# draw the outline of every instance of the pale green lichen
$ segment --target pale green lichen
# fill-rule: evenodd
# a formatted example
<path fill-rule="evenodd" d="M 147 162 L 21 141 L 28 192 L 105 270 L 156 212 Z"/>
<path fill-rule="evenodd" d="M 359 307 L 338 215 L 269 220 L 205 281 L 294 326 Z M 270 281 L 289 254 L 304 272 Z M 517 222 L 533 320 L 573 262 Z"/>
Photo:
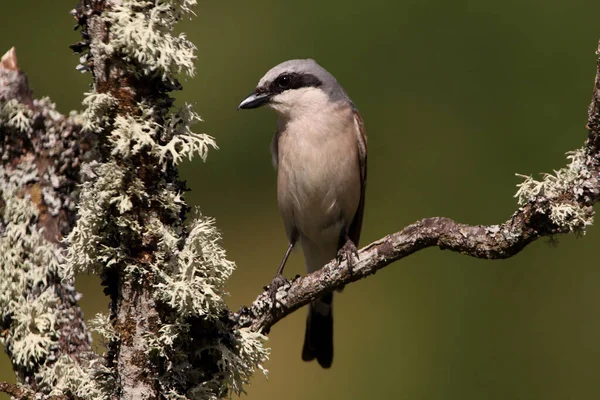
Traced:
<path fill-rule="evenodd" d="M 178 164 L 185 158 L 191 159 L 197 153 L 205 162 L 209 148 L 217 148 L 214 138 L 208 135 L 195 133 L 190 130 L 191 126 L 197 122 L 202 121 L 200 117 L 192 108 L 191 104 L 186 104 L 182 107 L 170 115 L 165 124 L 165 133 L 167 137 L 171 137 L 168 143 L 160 148 L 159 156 L 161 164 L 170 159 L 173 163 Z"/>
<path fill-rule="evenodd" d="M 207 345 L 201 350 L 200 357 L 207 356 L 218 358 L 217 365 L 220 372 L 208 380 L 203 381 L 191 387 L 184 396 L 172 390 L 167 398 L 201 400 L 211 399 L 215 400 L 227 397 L 231 398 L 233 394 L 240 395 L 246 393 L 244 389 L 257 369 L 267 375 L 267 371 L 263 366 L 269 355 L 269 349 L 263 346 L 267 337 L 245 328 L 232 333 L 224 333 L 223 337 L 218 342 L 211 345 Z M 164 364 L 171 380 L 188 384 L 192 382 L 185 372 L 189 367 L 185 358 L 178 357 L 174 341 L 180 339 L 180 335 L 188 336 L 189 331 L 189 325 L 165 325 L 159 338 L 147 334 L 147 347 L 150 353 L 157 354 L 165 360 Z"/>
<path fill-rule="evenodd" d="M 59 333 L 55 330 L 56 320 L 55 311 L 58 299 L 52 288 L 48 288 L 38 297 L 32 300 L 27 300 L 22 297 L 10 302 L 8 307 L 12 312 L 11 316 L 12 324 L 12 330 L 11 334 L 15 336 L 12 348 L 13 357 L 13 362 L 22 365 L 27 365 L 31 363 L 37 363 L 49 354 L 51 348 L 57 344 Z"/>
<path fill-rule="evenodd" d="M 269 349 L 264 346 L 267 337 L 257 332 L 252 331 L 246 327 L 236 332 L 237 340 L 235 352 L 231 352 L 225 347 L 221 349 L 223 353 L 221 368 L 227 371 L 226 378 L 227 385 L 233 393 L 238 395 L 245 393 L 244 386 L 249 383 L 250 379 L 258 368 L 267 377 L 268 371 L 264 368 L 263 363 L 267 361 L 269 356 Z"/>
<path fill-rule="evenodd" d="M 8 172 L 0 165 L 0 186 L 1 202 L 4 206 L 1 226 L 4 228 L 0 237 L 0 320 L 12 321 L 1 340 L 8 350 L 16 369 L 34 371 L 36 380 L 52 394 L 63 394 L 66 389 L 73 390 L 91 383 L 89 376 L 73 373 L 72 368 L 80 368 L 70 355 L 62 354 L 56 360 L 55 353 L 59 347 L 60 333 L 60 326 L 71 321 L 64 321 L 71 315 L 62 308 L 54 286 L 49 281 L 52 277 L 56 277 L 63 259 L 61 247 L 45 239 L 42 230 L 35 225 L 39 215 L 39 211 L 32 201 L 31 197 L 23 188 L 30 186 L 34 192 L 38 186 L 37 167 L 26 159 Z"/>
<path fill-rule="evenodd" d="M 198 114 L 194 112 L 190 105 L 186 105 L 182 108 L 168 115 L 163 126 L 153 120 L 154 114 L 153 110 L 142 105 L 140 109 L 140 116 L 128 115 L 124 116 L 118 115 L 115 120 L 114 128 L 110 134 L 109 139 L 112 144 L 112 154 L 127 158 L 142 152 L 149 153 L 157 157 L 164 170 L 168 161 L 178 165 L 185 158 L 191 160 L 196 153 L 205 161 L 210 147 L 216 148 L 216 143 L 211 136 L 192 132 L 190 126 L 201 120 Z M 168 138 L 166 144 L 161 144 L 161 139 Z"/>
<path fill-rule="evenodd" d="M 124 272 L 134 279 L 151 274 L 155 279 L 154 294 L 156 300 L 171 307 L 176 317 L 174 323 L 161 326 L 159 337 L 149 335 L 146 339 L 147 353 L 163 358 L 166 370 L 162 380 L 166 392 L 174 399 L 177 392 L 170 391 L 168 382 L 192 382 L 198 379 L 188 376 L 189 367 L 186 356 L 176 343 L 189 336 L 189 328 L 185 321 L 192 316 L 217 320 L 226 310 L 225 297 L 225 284 L 236 266 L 226 256 L 213 220 L 198 213 L 184 231 L 181 226 L 168 224 L 152 212 L 146 214 L 144 225 L 139 221 L 133 204 L 159 204 L 165 214 L 178 218 L 185 203 L 179 191 L 167 186 L 150 194 L 142 181 L 125 168 L 132 159 L 142 153 L 152 155 L 160 161 L 158 165 L 149 167 L 161 170 L 197 153 L 204 159 L 209 147 L 215 147 L 212 138 L 204 135 L 193 136 L 202 145 L 187 146 L 184 139 L 192 136 L 190 124 L 198 119 L 188 106 L 165 119 L 165 127 L 156 123 L 151 110 L 142 106 L 139 116 L 115 117 L 115 129 L 109 134 L 110 156 L 121 160 L 87 164 L 85 171 L 90 180 L 81 187 L 78 222 L 67 240 L 69 246 L 64 273 L 68 277 L 79 271 L 99 272 L 108 267 L 122 265 Z M 210 393 L 216 398 L 228 392 L 239 393 L 257 368 L 265 371 L 261 364 L 267 359 L 268 350 L 263 346 L 264 336 L 245 331 L 234 332 L 236 338 L 232 347 L 231 342 L 210 345 L 207 350 L 212 349 L 221 359 L 218 364 L 222 378 L 201 382 L 188 392 L 188 398 L 199 399 Z M 138 263 L 129 262 L 127 243 L 116 242 L 110 238 L 121 236 L 134 241 L 156 241 L 157 245 L 149 269 L 145 269 Z M 93 324 L 96 330 L 104 334 L 107 340 L 114 340 L 108 318 L 97 318 Z"/>
<path fill-rule="evenodd" d="M 190 378 L 180 372 L 186 370 L 186 357 L 181 358 L 175 342 L 188 335 L 189 327 L 184 321 L 191 316 L 198 316 L 210 319 L 218 318 L 226 308 L 224 300 L 225 290 L 224 285 L 236 266 L 226 259 L 225 253 L 220 244 L 220 237 L 212 219 L 204 217 L 198 213 L 190 226 L 189 233 L 181 250 L 175 251 L 170 264 L 157 264 L 156 273 L 162 280 L 155 286 L 157 299 L 167 304 L 177 311 L 177 323 L 161 326 L 159 338 L 148 335 L 148 351 L 164 358 L 169 378 L 174 381 L 190 381 Z M 202 351 L 207 351 L 221 360 L 217 362 L 221 378 L 203 382 L 189 390 L 186 398 L 197 399 L 220 398 L 223 394 L 228 392 L 240 394 L 257 368 L 267 374 L 262 365 L 268 357 L 268 349 L 264 347 L 265 336 L 244 329 L 230 334 L 223 334 L 230 339 L 205 347 Z M 161 242 L 161 249 L 166 254 L 158 259 L 164 259 L 169 251 L 173 252 L 178 238 L 168 233 Z M 179 398 L 175 393 L 171 393 L 172 398 Z"/>
<path fill-rule="evenodd" d="M 182 363 L 187 363 L 186 359 L 177 356 L 176 351 L 176 341 L 189 334 L 189 324 L 185 323 L 174 323 L 172 324 L 164 324 L 159 330 L 159 335 L 148 333 L 144 336 L 146 353 L 155 355 L 165 359 L 164 367 L 168 373 L 173 374 L 181 373 L 181 378 L 185 380 L 185 367 Z M 175 358 L 170 356 L 175 354 Z"/>
<path fill-rule="evenodd" d="M 78 128 L 73 118 L 66 118 L 56 111 L 55 106 L 47 97 L 33 101 L 31 108 L 13 100 L 0 104 L 0 128 L 4 134 L 0 149 L 4 163 L 0 167 L 0 322 L 4 331 L 0 338 L 20 378 L 31 384 L 37 384 L 40 392 L 47 394 L 52 390 L 57 390 L 54 385 L 60 365 L 78 365 L 72 356 L 62 353 L 65 345 L 83 349 L 88 338 L 84 324 L 77 318 L 80 311 L 75 302 L 79 297 L 69 281 L 61 281 L 60 266 L 63 261 L 63 247 L 51 239 L 60 236 L 60 230 L 67 227 L 66 218 L 57 218 L 62 213 L 70 213 L 74 208 L 75 194 L 68 191 L 73 187 L 79 153 Z M 75 382 L 71 389 L 84 385 L 75 377 L 68 377 Z M 56 236 L 49 236 L 44 227 L 57 230 Z M 72 337 L 61 338 L 62 334 L 77 336 L 77 343 L 71 343 Z M 56 218 L 57 227 L 47 223 L 49 218 Z M 80 352 L 75 357 L 85 358 L 86 354 Z"/>
<path fill-rule="evenodd" d="M 561 200 L 561 195 L 580 196 L 583 192 L 583 183 L 592 176 L 587 166 L 587 154 L 584 148 L 567 153 L 567 158 L 571 161 L 568 166 L 556 171 L 552 174 L 544 174 L 543 179 L 539 181 L 530 176 L 516 175 L 525 178 L 523 182 L 517 185 L 518 190 L 515 196 L 520 206 L 534 201 L 541 197 L 551 201 L 549 217 L 554 224 L 565 227 L 574 232 L 585 233 L 585 228 L 593 223 L 593 209 L 583 206 L 576 202 L 569 202 Z"/>
<path fill-rule="evenodd" d="M 567 153 L 567 158 L 572 161 L 567 167 L 554 171 L 554 174 L 544 174 L 542 180 L 538 181 L 529 176 L 516 174 L 526 180 L 517 185 L 518 190 L 515 196 L 518 200 L 519 205 L 523 205 L 539 196 L 543 196 L 550 199 L 557 198 L 559 195 L 575 188 L 575 181 L 589 177 L 585 162 L 586 156 L 585 149 L 581 149 Z"/>
<path fill-rule="evenodd" d="M 34 225 L 39 213 L 29 196 L 21 192 L 23 185 L 36 181 L 36 168 L 32 163 L 25 161 L 9 172 L 0 165 L 0 192 L 4 206 L 2 225 L 4 229 L 0 238 L 0 320 L 11 318 L 10 335 L 2 336 L 2 343 L 10 348 L 13 362 L 21 368 L 29 368 L 49 354 L 53 346 L 56 346 L 59 335 L 55 326 L 58 317 L 56 313 L 57 298 L 52 287 L 48 285 L 48 278 L 51 272 L 57 269 L 60 262 L 60 250 L 53 244 L 45 240 L 40 229 Z M 33 292 L 31 296 L 23 297 L 28 292 Z"/>
<path fill-rule="evenodd" d="M 105 342 L 109 342 L 118 340 L 119 336 L 110 322 L 110 319 L 108 315 L 101 313 L 97 313 L 93 318 L 88 321 L 88 327 L 92 332 L 96 332 Z"/>
<path fill-rule="evenodd" d="M 161 0 L 162 3 L 170 4 L 173 8 L 173 12 L 178 18 L 182 17 L 186 15 L 190 16 L 195 14 L 192 9 L 197 5 L 197 0 Z"/>
<path fill-rule="evenodd" d="M 552 205 L 551 208 L 550 218 L 553 223 L 560 226 L 567 226 L 570 231 L 585 234 L 585 227 L 593 225 L 593 210 L 587 208 L 583 208 L 577 204 L 559 203 L 561 204 Z"/>
<path fill-rule="evenodd" d="M 50 395 L 62 396 L 66 393 L 73 393 L 77 398 L 89 400 L 106 400 L 110 399 L 113 392 L 115 383 L 110 370 L 103 365 L 99 360 L 93 360 L 84 369 L 79 363 L 73 362 L 72 358 L 67 355 L 61 355 L 50 367 L 42 377 L 41 382 L 48 387 L 52 388 Z"/>
<path fill-rule="evenodd" d="M 40 99 L 33 99 L 34 108 L 37 110 L 42 110 L 42 113 L 46 119 L 45 123 L 49 122 L 51 123 L 63 120 L 63 116 L 60 112 L 56 110 L 56 105 L 49 97 L 45 96 Z M 71 115 L 75 115 L 78 114 L 74 111 L 71 111 Z M 43 139 L 53 139 L 50 137 L 46 137 Z M 54 136 L 53 134 L 48 136 Z M 49 126 L 52 127 L 52 125 Z"/>
<path fill-rule="evenodd" d="M 14 99 L 0 103 L 0 121 L 8 127 L 16 129 L 23 133 L 30 133 L 32 123 L 31 118 L 33 113 L 27 106 Z"/>
<path fill-rule="evenodd" d="M 65 263 L 61 265 L 62 272 L 64 276 L 71 278 L 78 272 L 99 272 L 102 268 L 110 266 L 118 262 L 123 258 L 125 253 L 119 248 L 110 246 L 106 243 L 106 234 L 105 229 L 109 226 L 105 215 L 110 213 L 110 206 L 118 200 L 119 204 L 128 197 L 135 185 L 130 188 L 123 184 L 124 172 L 114 163 L 110 162 L 105 164 L 89 163 L 86 170 L 88 176 L 97 178 L 89 180 L 82 185 L 78 206 L 79 216 L 78 222 L 66 239 L 69 244 Z M 130 223 L 132 229 L 137 226 L 135 221 L 126 221 L 122 223 Z"/>
<path fill-rule="evenodd" d="M 82 131 L 98 133 L 108 124 L 111 110 L 116 106 L 117 102 L 110 94 L 90 92 L 84 94 L 83 104 L 86 110 L 81 114 L 82 127 Z"/>
<path fill-rule="evenodd" d="M 203 315 L 216 317 L 226 307 L 223 297 L 225 293 L 224 285 L 235 268 L 234 264 L 226 259 L 225 253 L 219 244 L 220 236 L 214 225 L 214 220 L 199 215 L 193 222 L 188 236 L 182 249 L 176 252 L 176 260 L 169 271 L 157 265 L 157 272 L 161 278 L 161 282 L 156 285 L 156 293 L 157 299 L 168 304 L 183 317 L 187 317 L 191 315 Z M 169 239 L 164 242 L 167 246 L 165 250 L 173 251 L 174 247 L 169 247 Z"/>
<path fill-rule="evenodd" d="M 183 72 L 190 76 L 194 75 L 195 46 L 188 40 L 184 34 L 174 35 L 173 28 L 175 24 L 183 14 L 188 14 L 196 2 L 188 0 L 155 1 L 143 0 L 124 0 L 121 5 L 117 5 L 103 15 L 104 20 L 111 26 L 108 44 L 100 43 L 95 44 L 109 56 L 118 55 L 126 61 L 135 65 L 134 73 L 151 76 L 157 74 L 164 80 L 172 81 L 174 74 Z"/>
<path fill-rule="evenodd" d="M 166 182 L 156 181 L 151 192 L 130 167 L 141 154 L 153 157 L 159 162 L 146 167 L 163 172 L 183 159 L 198 155 L 205 160 L 209 147 L 216 147 L 213 139 L 206 135 L 192 133 L 190 125 L 200 119 L 189 105 L 162 118 L 164 125 L 157 124 L 153 109 L 140 105 L 140 112 L 132 115 L 114 117 L 112 126 L 105 126 L 112 120 L 97 114 L 114 112 L 112 107 L 97 107 L 97 101 L 89 101 L 90 107 L 83 115 L 96 122 L 90 124 L 97 131 L 107 131 L 111 157 L 105 162 L 89 162 L 83 169 L 88 179 L 81 187 L 78 223 L 66 240 L 69 246 L 62 272 L 65 276 L 71 276 L 80 271 L 100 272 L 107 268 L 120 265 L 125 274 L 136 281 L 145 276 L 153 276 L 155 299 L 173 310 L 175 319 L 173 323 L 160 326 L 160 336 L 147 335 L 145 346 L 147 354 L 161 358 L 166 369 L 160 381 L 169 398 L 185 398 L 172 389 L 173 381 L 181 387 L 199 381 L 185 396 L 192 399 L 218 398 L 227 393 L 241 393 L 244 386 L 257 368 L 266 372 L 262 366 L 269 352 L 263 345 L 264 336 L 245 331 L 234 332 L 235 341 L 208 344 L 204 351 L 209 351 L 218 358 L 219 376 L 203 381 L 202 375 L 191 370 L 185 351 L 178 347 L 190 337 L 187 318 L 196 317 L 217 321 L 227 310 L 224 298 L 226 294 L 225 284 L 236 266 L 226 256 L 213 220 L 198 213 L 185 229 L 182 225 L 165 223 L 166 216 L 178 221 L 185 204 L 181 192 Z M 155 242 L 157 247 L 152 254 L 152 262 L 146 267 L 139 263 L 131 261 L 129 243 Z M 117 340 L 117 336 L 107 317 L 96 317 L 91 324 L 107 341 Z M 140 220 L 138 207 L 146 207 L 151 204 L 160 206 L 161 218 L 156 210 L 149 209 Z M 227 337 L 231 332 L 222 333 Z"/>

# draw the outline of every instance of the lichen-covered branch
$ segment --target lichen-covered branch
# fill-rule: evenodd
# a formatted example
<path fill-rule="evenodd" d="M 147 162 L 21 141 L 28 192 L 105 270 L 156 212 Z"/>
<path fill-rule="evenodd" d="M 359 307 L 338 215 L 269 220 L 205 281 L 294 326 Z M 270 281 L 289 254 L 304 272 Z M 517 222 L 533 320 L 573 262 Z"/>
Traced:
<path fill-rule="evenodd" d="M 0 382 L 0 392 L 5 393 L 11 396 L 16 399 L 21 400 L 26 400 L 33 399 L 34 394 L 31 390 L 21 386 L 15 384 L 11 384 L 6 382 Z"/>
<path fill-rule="evenodd" d="M 567 154 L 571 164 L 551 174 L 545 174 L 540 182 L 528 176 L 520 185 L 516 196 L 520 207 L 514 213 L 509 220 L 500 225 L 482 226 L 471 226 L 458 223 L 450 219 L 438 217 L 424 219 L 372 243 L 360 250 L 350 270 L 346 259 L 340 263 L 334 260 L 318 271 L 296 279 L 279 288 L 274 305 L 268 290 L 259 295 L 251 306 L 243 308 L 231 318 L 235 327 L 248 327 L 255 332 L 267 333 L 273 324 L 325 293 L 370 275 L 394 262 L 425 248 L 434 247 L 484 259 L 501 259 L 511 257 L 538 238 L 563 233 L 584 233 L 587 226 L 591 225 L 594 213 L 593 206 L 600 198 L 600 61 L 599 57 L 592 101 L 588 111 L 589 117 L 587 126 L 589 135 L 583 148 Z"/>
<path fill-rule="evenodd" d="M 262 336 L 247 329 L 232 329 L 224 299 L 224 286 L 235 265 L 227 259 L 212 219 L 195 212 L 187 224 L 189 209 L 184 200 L 185 184 L 178 179 L 177 163 L 197 155 L 204 160 L 209 149 L 216 147 L 213 137 L 193 132 L 190 127 L 201 119 L 188 104 L 175 108 L 169 92 L 181 88 L 176 74 L 194 75 L 195 46 L 183 35 L 172 32 L 176 22 L 191 15 L 196 0 L 83 0 L 72 12 L 81 30 L 82 40 L 70 47 L 81 56 L 77 70 L 92 72 L 93 88 L 84 98 L 85 111 L 66 118 L 58 114 L 49 100 L 34 101 L 25 77 L 16 67 L 16 59 L 7 57 L 0 72 L 0 117 L 2 161 L 0 172 L 0 213 L 0 304 L 2 339 L 24 386 L 4 385 L 14 396 L 44 398 L 52 395 L 86 399 L 216 399 L 245 391 L 243 386 L 267 358 Z M 110 314 L 95 316 L 88 324 L 104 338 L 109 351 L 102 358 L 89 351 L 90 338 L 77 305 L 72 282 L 78 272 L 99 273 L 110 299 Z"/>
<path fill-rule="evenodd" d="M 5 393 L 11 396 L 11 398 L 18 400 L 76 400 L 75 398 L 64 395 L 46 395 L 42 393 L 37 393 L 30 389 L 26 387 L 20 385 L 4 382 L 0 382 L 0 393 Z"/>
<path fill-rule="evenodd" d="M 77 225 L 66 239 L 69 245 L 67 259 L 62 268 L 69 277 L 82 270 L 100 274 L 111 303 L 110 315 L 97 315 L 92 324 L 108 343 L 107 374 L 94 382 L 103 390 L 101 398 L 146 399 L 215 399 L 243 391 L 243 385 L 266 358 L 260 335 L 244 330 L 232 329 L 227 320 L 228 311 L 224 301 L 224 285 L 235 265 L 227 260 L 212 220 L 196 212 L 190 223 L 185 222 L 189 209 L 183 197 L 186 188 L 179 178 L 177 166 L 183 159 L 195 156 L 205 159 L 210 148 L 216 147 L 213 137 L 191 131 L 191 126 L 201 120 L 189 104 L 175 108 L 169 92 L 182 88 L 175 75 L 182 73 L 192 76 L 194 72 L 195 47 L 183 34 L 174 34 L 175 23 L 184 17 L 191 17 L 195 0 L 84 0 L 73 12 L 82 30 L 82 41 L 71 47 L 81 54 L 79 70 L 91 71 L 95 89 L 86 95 L 83 127 L 95 140 L 96 157 L 84 165 L 88 178 L 81 188 Z"/>
<path fill-rule="evenodd" d="M 91 338 L 87 330 L 72 281 L 62 275 L 59 266 L 63 260 L 64 247 L 61 241 L 74 225 L 78 193 L 75 186 L 80 182 L 80 167 L 88 145 L 81 134 L 81 123 L 76 114 L 66 117 L 57 112 L 53 103 L 48 99 L 34 99 L 25 74 L 18 67 L 15 48 L 6 53 L 0 61 L 0 328 L 0 340 L 11 360 L 20 382 L 39 393 L 62 393 L 68 386 L 61 372 L 74 367 L 87 367 L 94 356 L 90 349 Z M 70 379 L 74 382 L 81 383 L 74 374 Z"/>

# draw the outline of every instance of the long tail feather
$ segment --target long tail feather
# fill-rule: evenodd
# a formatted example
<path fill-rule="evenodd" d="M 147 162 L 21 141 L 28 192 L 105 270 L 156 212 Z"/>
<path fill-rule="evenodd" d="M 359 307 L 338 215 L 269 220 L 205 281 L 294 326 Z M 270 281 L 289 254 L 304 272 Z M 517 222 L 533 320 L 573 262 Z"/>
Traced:
<path fill-rule="evenodd" d="M 305 339 L 301 358 L 305 361 L 310 361 L 316 358 L 321 367 L 326 368 L 331 367 L 333 359 L 333 325 L 332 304 L 333 294 L 329 293 L 310 304 L 306 325 Z"/>

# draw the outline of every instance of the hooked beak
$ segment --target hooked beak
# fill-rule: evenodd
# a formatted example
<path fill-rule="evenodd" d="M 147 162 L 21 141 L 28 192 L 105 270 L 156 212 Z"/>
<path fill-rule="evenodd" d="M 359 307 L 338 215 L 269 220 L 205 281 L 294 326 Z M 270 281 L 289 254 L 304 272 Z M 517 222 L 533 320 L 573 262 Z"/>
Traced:
<path fill-rule="evenodd" d="M 253 92 L 240 103 L 237 110 L 244 109 L 251 109 L 259 107 L 269 102 L 271 95 L 268 93 L 259 93 Z"/>

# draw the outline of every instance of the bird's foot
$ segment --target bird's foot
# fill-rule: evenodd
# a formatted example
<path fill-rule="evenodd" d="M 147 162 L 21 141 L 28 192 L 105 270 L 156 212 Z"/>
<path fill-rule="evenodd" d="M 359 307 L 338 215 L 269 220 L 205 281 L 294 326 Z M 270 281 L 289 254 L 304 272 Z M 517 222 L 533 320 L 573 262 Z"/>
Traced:
<path fill-rule="evenodd" d="M 275 308 L 277 300 L 277 296 L 276 296 L 279 288 L 287 283 L 287 281 L 285 277 L 281 274 L 276 274 L 272 281 L 271 282 L 268 288 L 270 297 L 272 302 L 272 307 Z"/>
<path fill-rule="evenodd" d="M 338 262 L 340 263 L 344 260 L 346 260 L 349 271 L 352 275 L 354 264 L 353 256 L 355 256 L 357 260 L 359 259 L 358 250 L 356 246 L 352 240 L 347 239 L 344 245 L 338 250 L 337 257 Z"/>

